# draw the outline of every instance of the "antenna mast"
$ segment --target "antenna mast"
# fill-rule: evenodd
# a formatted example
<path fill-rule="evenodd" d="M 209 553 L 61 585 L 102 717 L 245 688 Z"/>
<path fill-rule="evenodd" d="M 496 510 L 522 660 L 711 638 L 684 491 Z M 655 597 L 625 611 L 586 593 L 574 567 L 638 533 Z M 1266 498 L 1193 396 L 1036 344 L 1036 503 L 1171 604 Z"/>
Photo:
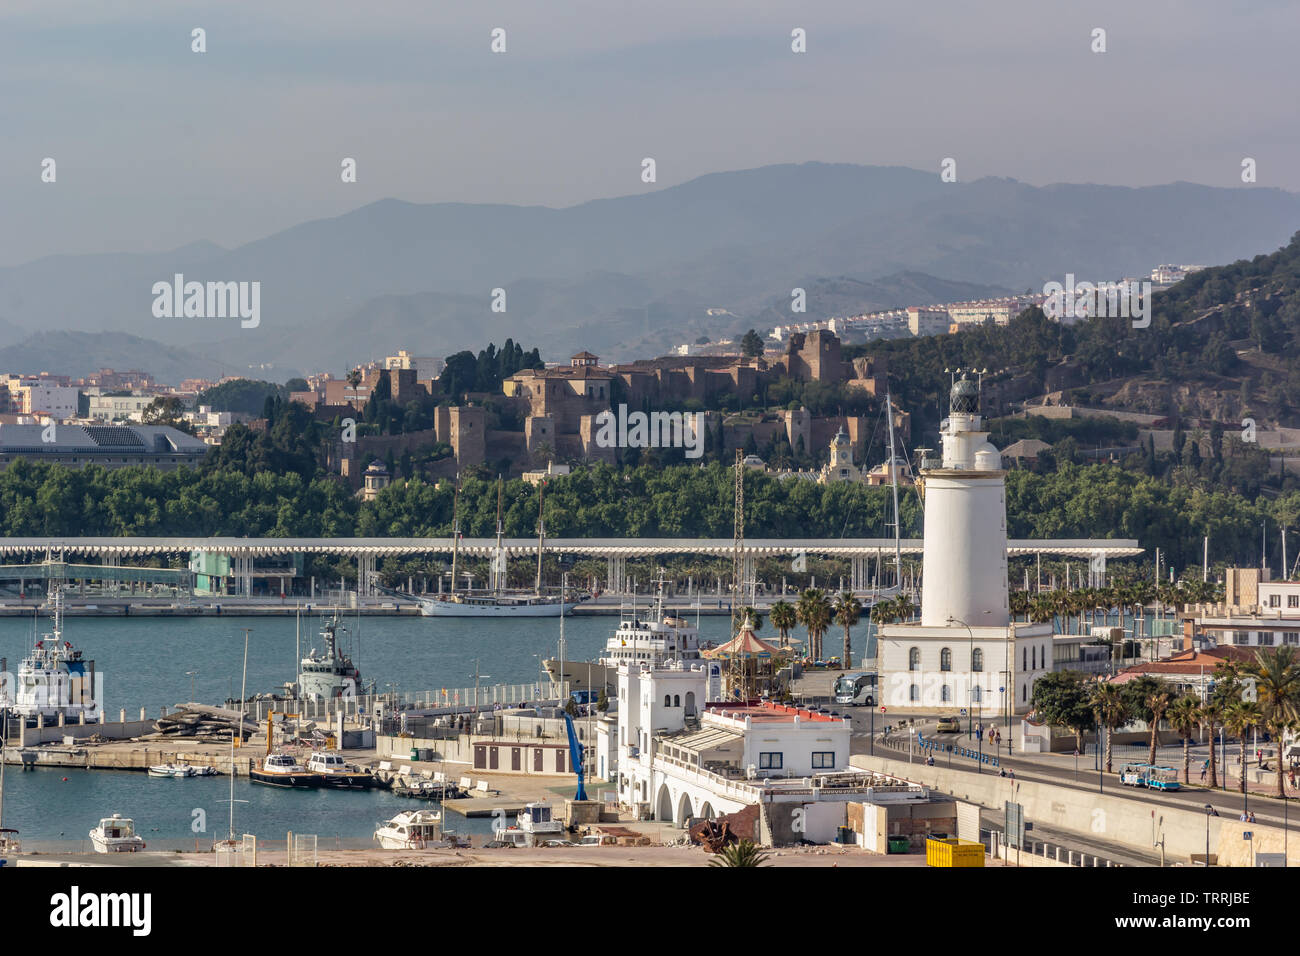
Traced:
<path fill-rule="evenodd" d="M 742 577 L 744 536 L 744 470 L 742 449 L 738 447 L 735 451 L 734 480 L 735 485 L 732 586 L 731 629 L 732 640 L 737 639 L 744 622 L 741 617 L 741 602 L 743 591 Z M 730 661 L 729 676 L 733 688 L 739 687 L 741 699 L 747 699 L 744 663 L 734 651 Z"/>

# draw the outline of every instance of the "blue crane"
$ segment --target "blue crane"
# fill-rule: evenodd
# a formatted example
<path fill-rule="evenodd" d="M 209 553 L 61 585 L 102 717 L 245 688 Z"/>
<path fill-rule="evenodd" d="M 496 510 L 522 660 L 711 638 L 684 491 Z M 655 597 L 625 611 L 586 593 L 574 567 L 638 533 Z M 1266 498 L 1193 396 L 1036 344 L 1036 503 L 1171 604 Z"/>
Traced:
<path fill-rule="evenodd" d="M 578 781 L 575 801 L 587 801 L 584 782 L 585 774 L 585 748 L 578 740 L 573 721 L 570 715 L 565 710 L 564 715 L 568 737 L 571 764 L 576 772 Z"/>

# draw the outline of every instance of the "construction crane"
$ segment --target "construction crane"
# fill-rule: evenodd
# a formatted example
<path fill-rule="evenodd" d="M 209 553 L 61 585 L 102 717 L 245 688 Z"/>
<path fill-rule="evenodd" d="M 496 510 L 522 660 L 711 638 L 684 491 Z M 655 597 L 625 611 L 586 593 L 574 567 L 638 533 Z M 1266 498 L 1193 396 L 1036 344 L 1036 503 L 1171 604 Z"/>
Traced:
<path fill-rule="evenodd" d="M 585 782 L 585 747 L 579 742 L 572 718 L 566 710 L 563 714 L 567 731 L 571 764 L 577 775 L 577 789 L 574 800 L 579 801 L 586 801 Z"/>

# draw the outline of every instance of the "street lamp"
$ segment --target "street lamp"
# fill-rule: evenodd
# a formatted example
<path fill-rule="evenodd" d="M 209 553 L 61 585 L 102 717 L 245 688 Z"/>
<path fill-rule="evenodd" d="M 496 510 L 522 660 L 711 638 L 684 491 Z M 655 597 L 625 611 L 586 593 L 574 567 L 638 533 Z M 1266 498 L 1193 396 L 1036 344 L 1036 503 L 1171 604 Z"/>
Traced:
<path fill-rule="evenodd" d="M 970 653 L 969 664 L 972 669 L 969 673 L 973 673 L 973 660 L 974 642 L 973 631 L 970 626 L 963 621 L 949 615 L 946 622 L 950 625 L 955 624 L 961 624 L 968 632 L 970 642 L 969 653 Z M 970 689 L 968 689 L 968 704 L 970 709 L 968 711 L 968 737 L 973 736 L 973 699 L 970 699 Z"/>
<path fill-rule="evenodd" d="M 1212 805 L 1207 803 L 1204 807 L 1206 814 L 1206 848 L 1204 865 L 1208 868 L 1210 864 L 1210 817 L 1219 815 Z"/>

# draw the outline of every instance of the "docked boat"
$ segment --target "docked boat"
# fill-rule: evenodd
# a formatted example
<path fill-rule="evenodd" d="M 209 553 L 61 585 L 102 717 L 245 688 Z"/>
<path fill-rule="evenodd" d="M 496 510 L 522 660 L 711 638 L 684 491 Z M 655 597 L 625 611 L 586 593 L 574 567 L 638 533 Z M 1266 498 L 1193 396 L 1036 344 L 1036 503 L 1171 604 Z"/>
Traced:
<path fill-rule="evenodd" d="M 373 835 L 381 848 L 390 850 L 419 849 L 442 842 L 441 813 L 437 811 L 424 810 L 403 811 L 379 826 Z"/>
<path fill-rule="evenodd" d="M 347 633 L 336 615 L 324 623 L 320 635 L 323 647 L 318 651 L 315 647 L 300 662 L 297 692 L 300 697 L 316 700 L 358 696 L 362 693 L 360 671 L 342 645 L 339 632 Z"/>
<path fill-rule="evenodd" d="M 95 853 L 134 852 L 145 849 L 145 841 L 134 832 L 134 821 L 115 813 L 111 817 L 101 819 L 97 827 L 88 831 Z"/>
<path fill-rule="evenodd" d="M 186 764 L 166 763 L 148 767 L 148 775 L 153 777 L 182 778 L 198 775 L 195 768 Z"/>
<path fill-rule="evenodd" d="M 551 806 L 544 802 L 527 803 L 524 808 L 518 812 L 515 823 L 511 826 L 495 828 L 493 834 L 495 840 L 518 847 L 527 847 L 544 845 L 547 840 L 563 839 L 564 827 L 562 822 L 554 818 Z"/>
<path fill-rule="evenodd" d="M 62 625 L 63 607 L 63 588 L 55 586 L 50 592 L 50 603 L 53 620 L 52 630 L 44 634 L 20 664 L 14 700 L 9 707 L 27 721 L 43 715 L 48 726 L 62 716 L 66 723 L 98 723 L 100 714 L 95 695 L 95 670 L 93 661 L 85 659 L 82 652 L 64 638 Z"/>
<path fill-rule="evenodd" d="M 564 602 L 558 595 L 541 595 L 531 592 L 461 592 L 432 599 L 425 599 L 420 602 L 421 615 L 432 617 L 513 617 L 524 618 L 557 617 L 574 609 L 581 602 L 571 598 Z"/>
<path fill-rule="evenodd" d="M 320 751 L 313 753 L 307 764 L 307 770 L 319 775 L 321 779 L 320 786 L 342 789 L 370 789 L 376 785 L 376 778 L 372 772 L 347 763 L 340 753 L 329 751 Z"/>
<path fill-rule="evenodd" d="M 302 765 L 290 754 L 275 752 L 266 755 L 261 766 L 250 768 L 250 782 L 283 788 L 308 789 L 320 787 L 324 785 L 321 775 L 311 771 Z"/>
<path fill-rule="evenodd" d="M 542 662 L 552 683 L 566 683 L 570 691 L 590 690 L 598 691 L 616 684 L 619 664 L 634 663 L 653 666 L 671 661 L 700 661 L 702 648 L 698 628 L 683 618 L 665 614 L 663 607 L 664 595 L 664 580 L 660 577 L 655 602 L 648 619 L 642 620 L 634 606 L 631 617 L 622 619 L 614 634 L 607 641 L 604 651 L 597 660 L 589 662 L 549 659 Z"/>
<path fill-rule="evenodd" d="M 558 617 L 576 607 L 587 596 L 570 593 L 566 595 L 548 594 L 543 591 L 541 574 L 545 535 L 542 519 L 542 491 L 539 487 L 538 558 L 534 590 L 509 589 L 507 585 L 508 552 L 503 543 L 502 502 L 502 486 L 499 480 L 496 544 L 490 563 L 488 589 L 479 591 L 470 590 L 458 591 L 456 587 L 460 533 L 458 515 L 458 487 L 453 505 L 453 542 L 451 592 L 419 600 L 422 617 L 504 617 L 513 618 Z"/>

